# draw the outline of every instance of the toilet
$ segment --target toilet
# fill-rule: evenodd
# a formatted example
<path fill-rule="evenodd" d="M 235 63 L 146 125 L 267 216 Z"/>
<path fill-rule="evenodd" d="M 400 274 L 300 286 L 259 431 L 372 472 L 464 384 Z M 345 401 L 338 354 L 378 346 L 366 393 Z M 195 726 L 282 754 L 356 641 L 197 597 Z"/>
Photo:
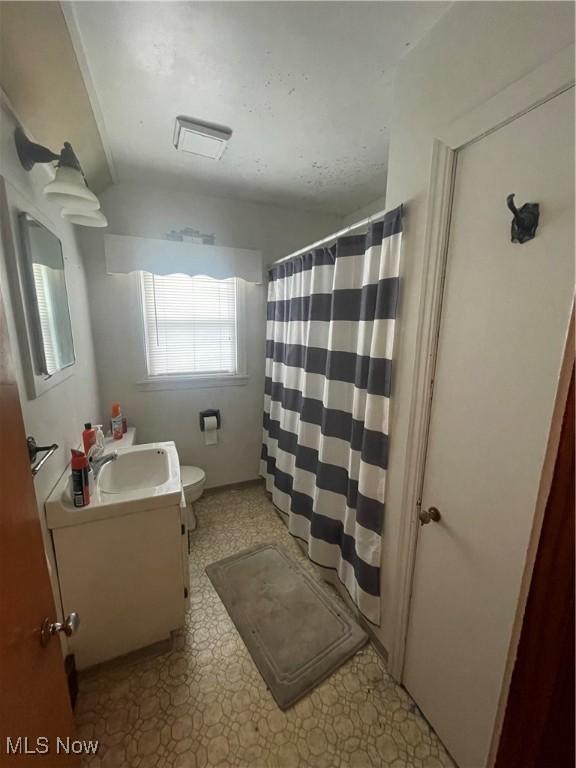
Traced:
<path fill-rule="evenodd" d="M 204 470 L 198 467 L 192 466 L 180 466 L 180 476 L 187 507 L 188 525 L 189 530 L 195 530 L 197 524 L 195 514 L 194 515 L 192 504 L 202 496 L 206 478 Z"/>

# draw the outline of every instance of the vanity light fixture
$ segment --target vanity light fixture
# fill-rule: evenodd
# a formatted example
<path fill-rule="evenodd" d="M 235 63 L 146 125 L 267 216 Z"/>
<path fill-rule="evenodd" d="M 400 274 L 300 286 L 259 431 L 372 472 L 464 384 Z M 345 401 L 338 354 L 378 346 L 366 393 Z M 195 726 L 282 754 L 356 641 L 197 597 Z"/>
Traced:
<path fill-rule="evenodd" d="M 22 129 L 18 127 L 15 132 L 15 140 L 18 156 L 24 169 L 30 171 L 36 163 L 56 163 L 56 172 L 54 180 L 48 183 L 43 191 L 49 201 L 62 207 L 61 215 L 65 219 L 80 226 L 101 227 L 107 226 L 106 217 L 99 211 L 100 203 L 97 197 L 89 188 L 79 162 L 70 143 L 66 141 L 59 155 L 27 138 Z"/>

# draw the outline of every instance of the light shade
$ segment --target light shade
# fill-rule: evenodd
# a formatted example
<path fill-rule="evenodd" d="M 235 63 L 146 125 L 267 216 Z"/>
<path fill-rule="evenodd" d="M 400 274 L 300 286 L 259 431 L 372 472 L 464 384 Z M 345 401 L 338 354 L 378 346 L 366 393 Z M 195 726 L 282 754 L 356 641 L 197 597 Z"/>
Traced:
<path fill-rule="evenodd" d="M 55 179 L 46 186 L 43 191 L 49 201 L 78 212 L 97 211 L 100 207 L 100 202 L 94 193 L 88 188 L 81 172 L 77 169 L 66 166 L 58 166 Z"/>
<path fill-rule="evenodd" d="M 75 225 L 91 227 L 104 227 L 108 226 L 108 221 L 104 214 L 100 210 L 85 211 L 79 210 L 75 207 L 70 209 L 64 208 L 61 212 L 61 217 Z"/>

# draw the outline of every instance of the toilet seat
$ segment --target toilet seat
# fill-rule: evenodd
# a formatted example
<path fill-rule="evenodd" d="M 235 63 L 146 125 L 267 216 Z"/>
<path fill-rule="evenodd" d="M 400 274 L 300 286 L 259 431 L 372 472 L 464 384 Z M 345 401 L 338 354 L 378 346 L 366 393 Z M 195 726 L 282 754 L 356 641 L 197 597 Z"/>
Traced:
<path fill-rule="evenodd" d="M 192 466 L 180 466 L 180 472 L 181 482 L 184 490 L 191 489 L 197 486 L 204 485 L 206 477 L 204 470 L 198 467 Z"/>

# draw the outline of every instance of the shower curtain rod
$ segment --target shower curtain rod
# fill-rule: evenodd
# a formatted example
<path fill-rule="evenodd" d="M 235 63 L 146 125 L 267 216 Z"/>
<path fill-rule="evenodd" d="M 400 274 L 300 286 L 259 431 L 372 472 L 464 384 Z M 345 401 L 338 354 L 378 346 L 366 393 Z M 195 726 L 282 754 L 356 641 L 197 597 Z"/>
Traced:
<path fill-rule="evenodd" d="M 383 209 L 359 221 L 321 239 L 305 247 L 293 252 L 288 255 L 277 260 L 272 264 L 278 264 L 300 255 L 309 251 L 326 243 L 336 239 L 353 230 L 369 224 L 384 215 L 389 209 Z"/>

